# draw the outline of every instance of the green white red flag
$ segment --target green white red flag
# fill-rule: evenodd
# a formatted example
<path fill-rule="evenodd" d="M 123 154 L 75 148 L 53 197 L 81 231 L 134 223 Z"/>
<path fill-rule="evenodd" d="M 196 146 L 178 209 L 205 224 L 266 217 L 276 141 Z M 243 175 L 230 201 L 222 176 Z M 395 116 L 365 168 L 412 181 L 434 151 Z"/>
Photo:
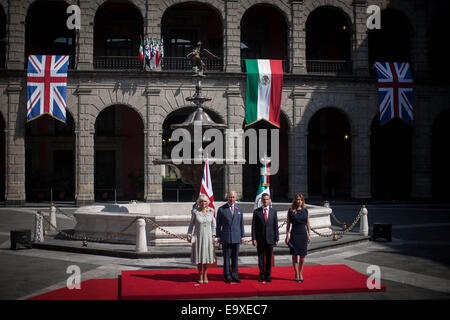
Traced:
<path fill-rule="evenodd" d="M 142 39 L 142 36 L 140 40 L 139 54 L 138 56 L 140 61 L 142 61 L 144 57 L 144 43 Z"/>
<path fill-rule="evenodd" d="M 245 125 L 247 126 L 261 120 L 265 120 L 278 127 L 280 126 L 279 119 L 280 115 L 283 75 L 282 60 L 254 59 L 246 59 L 247 81 L 246 104 Z"/>

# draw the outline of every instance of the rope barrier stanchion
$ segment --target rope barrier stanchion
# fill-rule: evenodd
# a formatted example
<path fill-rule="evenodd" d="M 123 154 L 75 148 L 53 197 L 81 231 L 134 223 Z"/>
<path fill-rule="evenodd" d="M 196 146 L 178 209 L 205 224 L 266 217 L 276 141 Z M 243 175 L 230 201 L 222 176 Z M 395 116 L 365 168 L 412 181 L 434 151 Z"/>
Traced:
<path fill-rule="evenodd" d="M 139 253 L 143 253 L 148 252 L 147 243 L 146 230 L 145 226 L 146 226 L 145 218 L 140 217 L 136 219 L 136 252 Z"/>
<path fill-rule="evenodd" d="M 365 205 L 362 205 L 361 209 L 362 217 L 361 215 L 360 231 L 360 235 L 367 236 L 368 236 L 369 227 L 368 222 L 368 211 Z"/>
<path fill-rule="evenodd" d="M 54 232 L 58 231 L 57 230 L 56 213 L 56 208 L 53 203 L 50 204 L 49 215 L 49 219 L 51 223 L 49 227 L 49 231 Z"/>

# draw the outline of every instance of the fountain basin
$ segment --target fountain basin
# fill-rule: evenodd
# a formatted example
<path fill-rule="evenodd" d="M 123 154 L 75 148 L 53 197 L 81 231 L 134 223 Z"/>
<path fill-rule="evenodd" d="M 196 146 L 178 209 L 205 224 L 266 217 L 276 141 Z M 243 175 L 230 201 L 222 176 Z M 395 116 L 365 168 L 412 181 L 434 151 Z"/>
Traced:
<path fill-rule="evenodd" d="M 93 238 L 102 242 L 136 244 L 136 224 L 134 223 L 124 231 L 121 231 L 132 223 L 137 216 L 142 216 L 151 220 L 165 230 L 169 232 L 172 236 L 148 223 L 146 225 L 147 244 L 154 246 L 181 245 L 191 245 L 187 241 L 173 236 L 186 237 L 187 231 L 191 217 L 192 202 L 165 202 L 163 203 L 148 203 L 105 205 L 98 205 L 81 207 L 73 214 L 77 222 L 75 229 L 75 236 Z M 310 226 L 320 233 L 331 233 L 331 223 L 330 216 L 332 209 L 320 206 L 307 205 L 310 217 Z M 239 205 L 243 208 L 246 240 L 251 239 L 251 227 L 253 212 L 253 202 L 240 202 Z M 290 207 L 290 203 L 273 203 L 273 207 L 278 211 L 279 226 L 285 221 L 288 208 Z M 279 229 L 281 242 L 285 237 L 286 226 L 284 225 Z M 215 202 L 217 209 L 225 202 Z M 311 237 L 318 237 L 315 233 L 311 231 Z"/>

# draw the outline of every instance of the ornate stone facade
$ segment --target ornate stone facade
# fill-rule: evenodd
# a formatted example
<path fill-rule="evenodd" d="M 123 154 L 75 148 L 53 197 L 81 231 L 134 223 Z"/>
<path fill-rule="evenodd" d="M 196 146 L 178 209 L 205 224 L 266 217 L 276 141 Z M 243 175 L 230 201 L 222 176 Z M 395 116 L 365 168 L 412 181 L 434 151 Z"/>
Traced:
<path fill-rule="evenodd" d="M 245 112 L 246 79 L 240 65 L 240 22 L 246 10 L 260 3 L 272 7 L 283 15 L 288 26 L 288 56 L 290 69 L 284 76 L 281 112 L 289 124 L 288 182 L 289 198 L 300 191 L 308 198 L 308 157 L 307 150 L 308 124 L 316 112 L 327 107 L 335 108 L 344 114 L 351 128 L 351 198 L 371 199 L 371 125 L 378 113 L 378 98 L 376 77 L 369 75 L 369 69 L 366 20 L 366 7 L 371 4 L 398 9 L 408 17 L 414 34 L 411 51 L 415 74 L 414 95 L 415 120 L 412 138 L 412 197 L 431 197 L 431 132 L 433 122 L 440 113 L 450 107 L 449 85 L 430 83 L 427 58 L 426 27 L 436 9 L 424 1 L 290 0 L 203 0 L 198 2 L 218 11 L 223 22 L 223 46 L 224 72 L 209 72 L 203 83 L 204 94 L 213 100 L 205 105 L 217 114 L 229 128 L 242 128 Z M 94 21 L 95 13 L 104 0 L 65 1 L 81 7 L 81 32 L 77 33 L 76 68 L 68 73 L 67 110 L 75 120 L 75 196 L 77 204 L 85 204 L 94 202 L 94 142 L 95 122 L 100 112 L 109 106 L 118 105 L 128 106 L 138 113 L 144 125 L 144 149 L 145 201 L 162 201 L 162 182 L 160 166 L 153 165 L 152 161 L 162 156 L 161 138 L 163 121 L 171 112 L 189 105 L 184 99 L 194 93 L 194 85 L 190 71 L 182 72 L 161 71 L 149 72 L 127 72 L 93 69 Z M 8 18 L 7 36 L 6 70 L 0 70 L 0 111 L 5 123 L 5 173 L 5 201 L 11 204 L 20 204 L 27 200 L 25 194 L 25 122 L 26 106 L 25 37 L 25 19 L 32 0 L 16 1 L 0 0 L 0 4 Z M 305 46 L 306 39 L 305 22 L 312 11 L 321 6 L 331 6 L 343 12 L 351 27 L 353 73 L 346 76 L 307 74 Z M 183 2 L 178 0 L 132 0 L 144 18 L 144 31 L 150 37 L 160 38 L 161 20 L 166 10 L 175 4 Z M 243 192 L 243 169 L 239 164 L 227 167 L 224 188 L 237 190 L 238 196 Z"/>

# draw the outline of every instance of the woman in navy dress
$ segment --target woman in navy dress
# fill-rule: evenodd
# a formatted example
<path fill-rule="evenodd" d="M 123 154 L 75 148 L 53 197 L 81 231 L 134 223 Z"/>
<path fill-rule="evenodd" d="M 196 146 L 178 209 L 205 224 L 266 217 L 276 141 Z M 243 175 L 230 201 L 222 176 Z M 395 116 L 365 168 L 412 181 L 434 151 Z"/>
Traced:
<path fill-rule="evenodd" d="M 287 216 L 287 221 L 286 236 L 285 243 L 289 246 L 292 257 L 292 261 L 295 273 L 295 279 L 298 283 L 304 281 L 302 273 L 305 257 L 307 254 L 307 245 L 310 241 L 310 228 L 308 211 L 305 204 L 304 197 L 302 194 L 296 194 L 291 205 L 291 207 L 288 211 Z"/>

